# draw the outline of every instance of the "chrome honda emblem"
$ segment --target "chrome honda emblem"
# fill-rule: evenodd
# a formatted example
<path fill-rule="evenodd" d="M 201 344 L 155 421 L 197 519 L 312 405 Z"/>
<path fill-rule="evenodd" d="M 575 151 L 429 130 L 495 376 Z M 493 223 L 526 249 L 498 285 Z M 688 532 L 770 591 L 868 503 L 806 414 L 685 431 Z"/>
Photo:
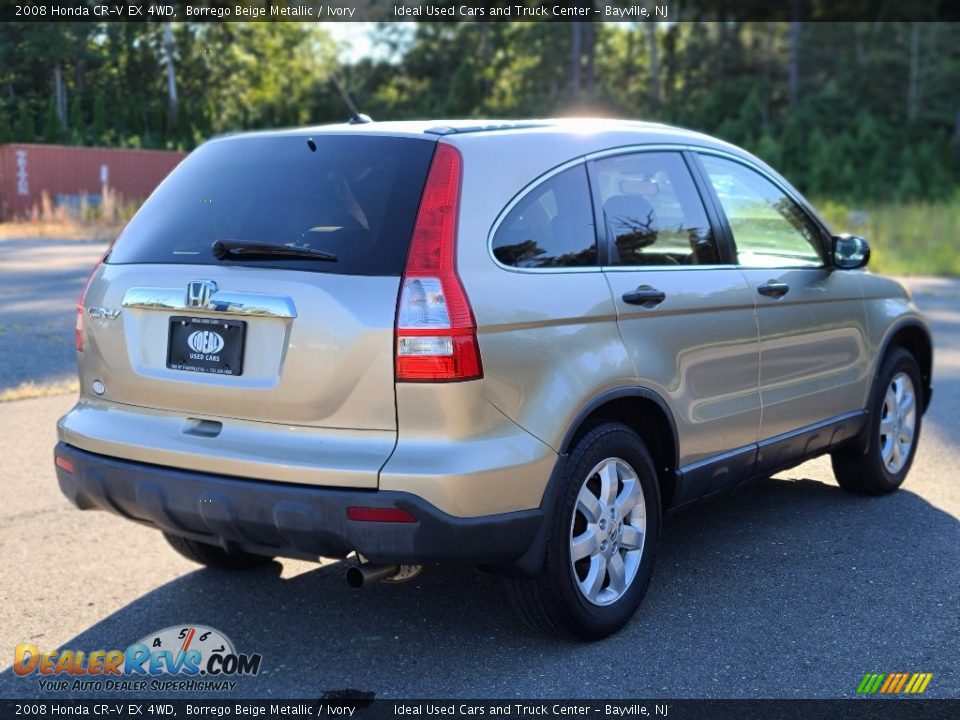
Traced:
<path fill-rule="evenodd" d="M 217 284 L 212 281 L 205 280 L 201 281 L 193 281 L 188 284 L 187 289 L 187 305 L 190 307 L 205 307 L 208 303 L 212 296 L 217 290 Z"/>

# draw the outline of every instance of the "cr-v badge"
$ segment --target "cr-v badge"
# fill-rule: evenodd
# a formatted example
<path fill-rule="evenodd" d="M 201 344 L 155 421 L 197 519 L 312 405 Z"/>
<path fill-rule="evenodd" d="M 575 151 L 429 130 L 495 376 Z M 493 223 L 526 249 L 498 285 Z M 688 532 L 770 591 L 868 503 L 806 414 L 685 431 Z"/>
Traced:
<path fill-rule="evenodd" d="M 120 310 L 118 309 L 99 307 L 90 307 L 87 312 L 91 318 L 98 319 L 114 319 L 120 315 Z"/>

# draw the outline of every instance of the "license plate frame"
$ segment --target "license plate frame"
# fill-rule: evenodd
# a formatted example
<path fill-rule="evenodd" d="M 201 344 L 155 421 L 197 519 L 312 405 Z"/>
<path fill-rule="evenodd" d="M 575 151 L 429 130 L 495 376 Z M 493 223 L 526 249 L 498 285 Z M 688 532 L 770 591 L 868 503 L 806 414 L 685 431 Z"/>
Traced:
<path fill-rule="evenodd" d="M 189 316 L 174 316 L 169 319 L 166 368 L 180 371 L 231 376 L 240 376 L 243 372 L 245 341 L 247 322 L 239 320 Z"/>

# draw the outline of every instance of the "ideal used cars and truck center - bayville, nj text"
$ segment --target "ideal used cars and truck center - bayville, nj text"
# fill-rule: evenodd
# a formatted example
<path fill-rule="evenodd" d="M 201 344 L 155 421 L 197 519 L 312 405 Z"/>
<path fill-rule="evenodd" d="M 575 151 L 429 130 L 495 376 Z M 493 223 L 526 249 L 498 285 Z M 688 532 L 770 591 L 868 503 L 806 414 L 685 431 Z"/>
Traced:
<path fill-rule="evenodd" d="M 208 6 L 187 5 L 181 8 L 168 4 L 143 6 L 118 4 L 80 5 L 37 5 L 17 4 L 14 16 L 32 19 L 48 18 L 62 20 L 77 18 L 168 20 L 227 20 L 250 21 L 274 19 L 279 20 L 357 20 L 357 8 L 330 4 L 257 7 L 240 5 Z M 669 19 L 669 5 L 615 7 L 606 5 L 599 8 L 570 6 L 561 4 L 529 7 L 522 5 L 510 5 L 499 7 L 482 7 L 467 4 L 444 6 L 426 4 L 416 6 L 394 5 L 390 13 L 394 18 L 406 20 L 461 20 L 492 18 L 510 20 L 579 19 L 608 21 L 619 20 Z"/>

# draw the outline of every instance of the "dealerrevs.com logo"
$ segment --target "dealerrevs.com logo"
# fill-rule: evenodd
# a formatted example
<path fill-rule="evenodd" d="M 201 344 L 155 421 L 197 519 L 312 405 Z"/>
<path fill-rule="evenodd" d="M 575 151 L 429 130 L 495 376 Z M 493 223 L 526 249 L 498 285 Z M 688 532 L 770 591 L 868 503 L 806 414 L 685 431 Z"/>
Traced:
<path fill-rule="evenodd" d="M 200 625 L 185 625 L 167 628 L 147 636 L 123 650 L 65 650 L 41 652 L 37 646 L 29 643 L 20 644 L 15 647 L 13 670 L 20 677 L 37 676 L 40 690 L 47 692 L 72 691 L 231 691 L 237 686 L 237 677 L 258 675 L 263 657 L 257 653 L 250 654 L 238 653 L 229 637 L 216 629 Z"/>

